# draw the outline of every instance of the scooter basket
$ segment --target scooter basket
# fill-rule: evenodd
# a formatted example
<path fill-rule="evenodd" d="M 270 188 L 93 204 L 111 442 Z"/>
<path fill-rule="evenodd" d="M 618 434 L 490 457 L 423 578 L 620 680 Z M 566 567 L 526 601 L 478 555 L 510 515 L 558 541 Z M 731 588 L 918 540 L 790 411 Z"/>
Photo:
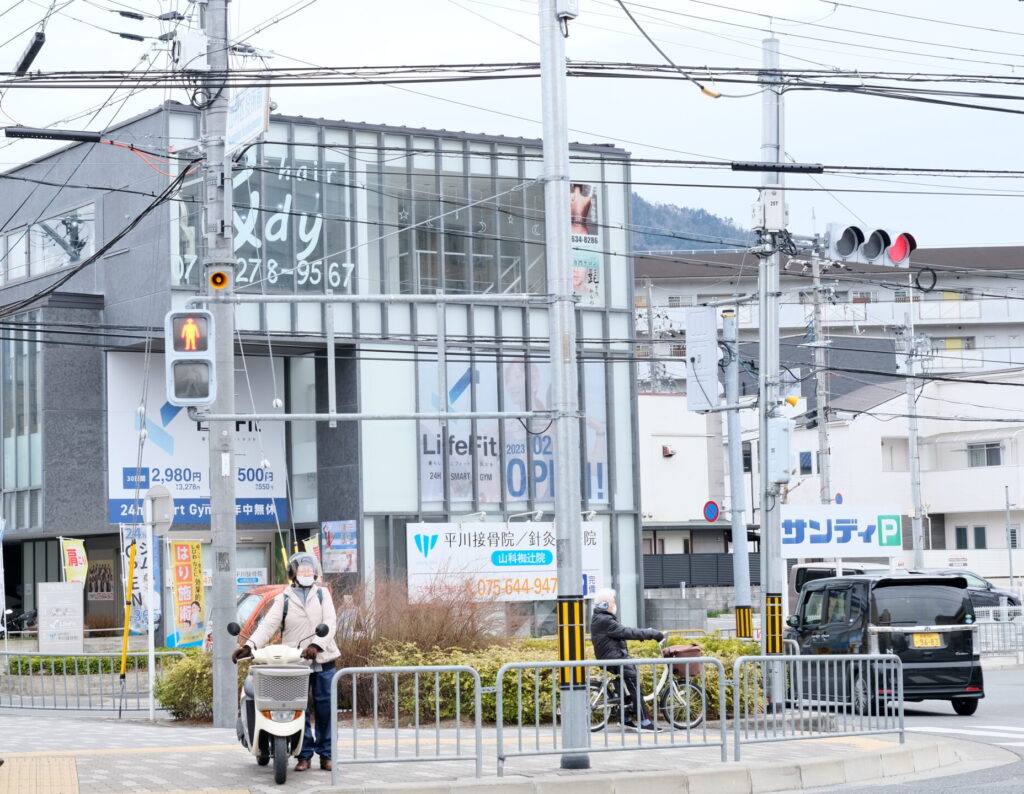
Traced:
<path fill-rule="evenodd" d="M 309 669 L 302 667 L 267 667 L 252 665 L 252 671 L 254 676 L 256 708 L 260 710 L 304 710 L 307 706 L 309 687 Z"/>
<path fill-rule="evenodd" d="M 665 647 L 662 651 L 662 657 L 675 658 L 700 657 L 702 654 L 702 648 L 698 645 L 686 644 L 684 645 L 676 645 Z M 672 665 L 672 672 L 674 676 L 681 677 L 699 677 L 702 673 L 703 663 L 678 663 Z"/>

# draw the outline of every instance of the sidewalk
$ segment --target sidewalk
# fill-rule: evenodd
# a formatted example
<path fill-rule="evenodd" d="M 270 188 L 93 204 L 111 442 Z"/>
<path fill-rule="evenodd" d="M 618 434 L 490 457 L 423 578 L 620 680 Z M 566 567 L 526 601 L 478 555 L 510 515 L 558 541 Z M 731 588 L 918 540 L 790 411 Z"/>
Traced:
<path fill-rule="evenodd" d="M 260 767 L 236 742 L 233 730 L 199 727 L 79 714 L 0 711 L 0 747 L 7 764 L 0 768 L 0 794 L 112 794 L 116 792 L 189 792 L 256 793 L 420 791 L 429 794 L 444 792 L 544 792 L 602 794 L 616 792 L 700 794 L 726 794 L 792 790 L 936 770 L 978 755 L 978 744 L 910 734 L 902 747 L 895 736 L 843 737 L 744 745 L 742 763 L 721 763 L 718 748 L 682 748 L 592 753 L 589 771 L 561 772 L 557 756 L 510 759 L 504 778 L 496 778 L 493 731 L 485 731 L 484 778 L 473 778 L 473 761 L 397 763 L 338 764 L 340 788 L 331 788 L 331 775 L 318 769 L 289 775 L 285 786 L 274 785 L 270 767 Z M 993 748 L 993 765 L 1018 758 L 1012 753 Z"/>

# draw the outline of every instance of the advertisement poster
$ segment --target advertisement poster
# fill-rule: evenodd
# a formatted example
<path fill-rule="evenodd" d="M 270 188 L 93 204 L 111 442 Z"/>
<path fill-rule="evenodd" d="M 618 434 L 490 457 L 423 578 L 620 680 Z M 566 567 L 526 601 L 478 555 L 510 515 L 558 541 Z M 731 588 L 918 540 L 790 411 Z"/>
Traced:
<path fill-rule="evenodd" d="M 167 647 L 192 647 L 201 645 L 205 636 L 203 573 L 201 542 L 192 542 L 172 541 L 169 546 L 171 559 L 171 574 L 174 608 L 173 625 L 174 633 L 167 636 Z"/>
<path fill-rule="evenodd" d="M 39 582 L 38 586 L 38 644 L 40 654 L 82 654 L 84 645 L 84 607 L 82 595 L 82 582 Z"/>
<path fill-rule="evenodd" d="M 87 580 L 88 562 L 83 539 L 59 538 L 61 545 L 64 570 L 64 581 L 83 583 Z"/>
<path fill-rule="evenodd" d="M 125 524 L 142 519 L 142 497 L 153 484 L 168 487 L 175 504 L 174 524 L 208 524 L 210 520 L 208 429 L 205 424 L 190 420 L 185 409 L 167 403 L 163 356 L 154 354 L 149 365 L 142 466 L 138 467 L 139 435 L 143 420 L 138 411 L 146 368 L 144 354 L 113 352 L 107 354 L 108 521 L 113 524 Z M 240 523 L 274 524 L 288 521 L 285 456 L 285 427 L 283 422 L 236 422 L 233 465 L 236 493 L 236 512 Z M 276 379 L 269 358 L 248 356 L 243 367 L 241 359 L 236 359 L 236 409 L 238 413 L 270 413 L 284 410 L 272 405 L 275 381 L 280 386 L 284 383 L 283 362 L 275 359 Z"/>
<path fill-rule="evenodd" d="M 549 522 L 482 522 L 478 523 L 423 523 L 407 525 L 407 572 L 410 598 L 425 597 L 439 589 L 466 588 L 473 597 L 481 600 L 510 601 L 554 600 L 557 596 L 557 563 L 554 525 Z M 582 522 L 582 559 L 583 577 L 578 589 L 588 598 L 607 581 L 603 572 L 604 544 L 603 530 L 599 522 Z"/>
<path fill-rule="evenodd" d="M 782 554 L 783 558 L 823 558 L 894 557 L 903 554 L 901 510 L 893 506 L 873 507 L 843 505 L 800 505 L 782 504 L 781 508 Z"/>
<path fill-rule="evenodd" d="M 123 523 L 120 527 L 122 538 L 122 569 L 126 577 L 129 565 L 129 549 L 132 542 L 136 542 L 135 569 L 131 589 L 131 600 L 132 606 L 129 627 L 132 634 L 148 634 L 148 612 L 144 597 L 145 582 L 150 580 L 153 594 L 150 601 L 154 606 L 154 624 L 158 626 L 161 616 L 161 583 L 159 574 L 161 559 L 159 538 L 153 537 L 153 550 L 147 548 L 145 526 Z"/>
<path fill-rule="evenodd" d="M 113 559 L 96 559 L 94 554 L 94 559 L 89 563 L 88 572 L 85 584 L 86 592 L 87 601 L 114 601 L 114 595 L 113 581 L 114 575 Z"/>
<path fill-rule="evenodd" d="M 601 282 L 602 239 L 599 220 L 598 193 L 598 186 L 584 183 L 570 183 L 571 250 L 573 270 L 573 288 L 581 305 L 602 305 Z"/>
<path fill-rule="evenodd" d="M 328 573 L 353 573 L 358 572 L 358 537 L 357 522 L 353 520 L 344 521 L 328 521 L 321 524 L 321 535 L 323 547 L 323 572 Z"/>

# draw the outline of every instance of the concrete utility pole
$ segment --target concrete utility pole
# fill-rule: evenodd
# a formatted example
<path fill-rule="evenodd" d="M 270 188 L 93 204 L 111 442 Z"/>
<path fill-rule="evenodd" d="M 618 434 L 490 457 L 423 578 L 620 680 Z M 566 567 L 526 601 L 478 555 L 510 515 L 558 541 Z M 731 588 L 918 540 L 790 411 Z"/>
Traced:
<path fill-rule="evenodd" d="M 734 406 L 727 411 L 730 499 L 730 516 L 733 544 L 733 565 L 735 596 L 736 633 L 739 638 L 753 637 L 752 607 L 747 540 L 742 454 L 742 432 L 739 411 L 739 354 L 738 322 L 736 308 L 723 309 L 723 340 L 730 353 L 725 375 L 726 406 Z"/>
<path fill-rule="evenodd" d="M 912 527 L 912 540 L 914 563 L 915 568 L 924 568 L 923 516 L 918 429 L 916 364 L 918 355 L 919 340 L 914 336 L 912 309 L 907 311 L 904 331 L 907 357 L 906 362 L 906 392 L 908 403 L 908 444 L 910 481 L 913 506 Z"/>
<path fill-rule="evenodd" d="M 826 383 L 827 375 L 826 371 L 827 345 L 824 338 L 821 299 L 822 295 L 821 276 L 821 265 L 816 244 L 811 259 L 814 291 L 813 318 L 815 373 L 815 394 L 818 437 L 818 462 L 820 489 L 820 500 L 822 504 L 830 504 L 833 500 L 831 485 L 829 433 L 827 423 L 827 413 L 828 391 Z"/>
<path fill-rule="evenodd" d="M 650 382 L 650 389 L 653 394 L 658 391 L 656 383 L 656 356 L 654 332 L 653 291 L 653 285 L 651 279 L 647 279 L 646 289 L 647 301 L 647 309 L 646 313 L 648 338 L 649 344 L 649 359 L 648 370 Z"/>
<path fill-rule="evenodd" d="M 759 457 L 761 488 L 761 557 L 763 597 L 763 648 L 766 653 L 782 653 L 782 601 L 785 584 L 781 544 L 780 508 L 780 491 L 777 474 L 770 469 L 778 462 L 772 448 L 772 420 L 778 416 L 779 394 L 779 253 L 780 233 L 785 228 L 785 209 L 782 173 L 764 172 L 759 209 L 760 215 L 761 243 L 759 283 L 760 333 L 759 356 Z M 763 72 L 760 80 L 764 87 L 762 109 L 762 162 L 781 163 L 784 159 L 782 98 L 779 73 L 779 40 L 770 38 L 763 41 Z"/>
<path fill-rule="evenodd" d="M 545 185 L 545 231 L 548 292 L 552 301 L 549 319 L 552 382 L 555 483 L 555 524 L 557 563 L 559 660 L 572 662 L 584 658 L 584 613 L 583 609 L 580 440 L 575 312 L 572 279 L 569 158 L 564 30 L 573 15 L 557 11 L 556 0 L 543 0 L 539 3 L 543 121 L 543 178 Z M 561 669 L 562 747 L 586 749 L 590 739 L 586 681 L 583 667 Z M 589 768 L 589 756 L 582 752 L 561 755 L 562 769 Z"/>
<path fill-rule="evenodd" d="M 228 97 L 224 85 L 229 70 L 227 0 L 209 0 L 201 8 L 203 28 L 208 38 L 207 56 L 209 68 L 204 81 L 208 105 L 203 112 L 202 142 L 206 157 L 203 164 L 205 257 L 203 263 L 207 292 L 211 274 L 218 271 L 227 275 L 227 285 L 217 291 L 218 300 L 209 302 L 215 329 L 217 397 L 210 410 L 215 414 L 233 414 L 235 409 L 234 344 L 234 308 L 228 301 L 234 289 L 231 164 L 225 153 Z M 234 460 L 234 423 L 227 421 L 209 421 L 208 428 L 213 585 L 210 619 L 215 635 L 213 643 L 213 695 L 214 727 L 234 727 L 237 708 L 237 673 L 230 657 L 233 646 L 226 633 L 226 625 L 236 619 L 236 513 Z"/>

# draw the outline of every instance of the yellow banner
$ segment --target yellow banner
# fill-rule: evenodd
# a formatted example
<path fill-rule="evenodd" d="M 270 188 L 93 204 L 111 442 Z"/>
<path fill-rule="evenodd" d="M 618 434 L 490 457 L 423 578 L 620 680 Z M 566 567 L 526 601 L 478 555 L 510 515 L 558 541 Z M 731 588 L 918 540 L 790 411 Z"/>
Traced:
<path fill-rule="evenodd" d="M 170 647 L 183 647 L 201 645 L 205 637 L 203 576 L 201 543 L 190 541 L 175 541 L 170 544 L 173 578 L 174 622 L 175 634 L 167 639 Z"/>
<path fill-rule="evenodd" d="M 61 544 L 64 568 L 64 581 L 69 582 L 76 582 L 85 583 L 88 571 L 88 562 L 83 540 L 70 538 L 61 538 Z"/>
<path fill-rule="evenodd" d="M 303 540 L 304 547 L 305 551 L 314 555 L 319 562 L 321 559 L 321 552 L 319 540 L 319 534 L 316 534 L 311 537 Z"/>

